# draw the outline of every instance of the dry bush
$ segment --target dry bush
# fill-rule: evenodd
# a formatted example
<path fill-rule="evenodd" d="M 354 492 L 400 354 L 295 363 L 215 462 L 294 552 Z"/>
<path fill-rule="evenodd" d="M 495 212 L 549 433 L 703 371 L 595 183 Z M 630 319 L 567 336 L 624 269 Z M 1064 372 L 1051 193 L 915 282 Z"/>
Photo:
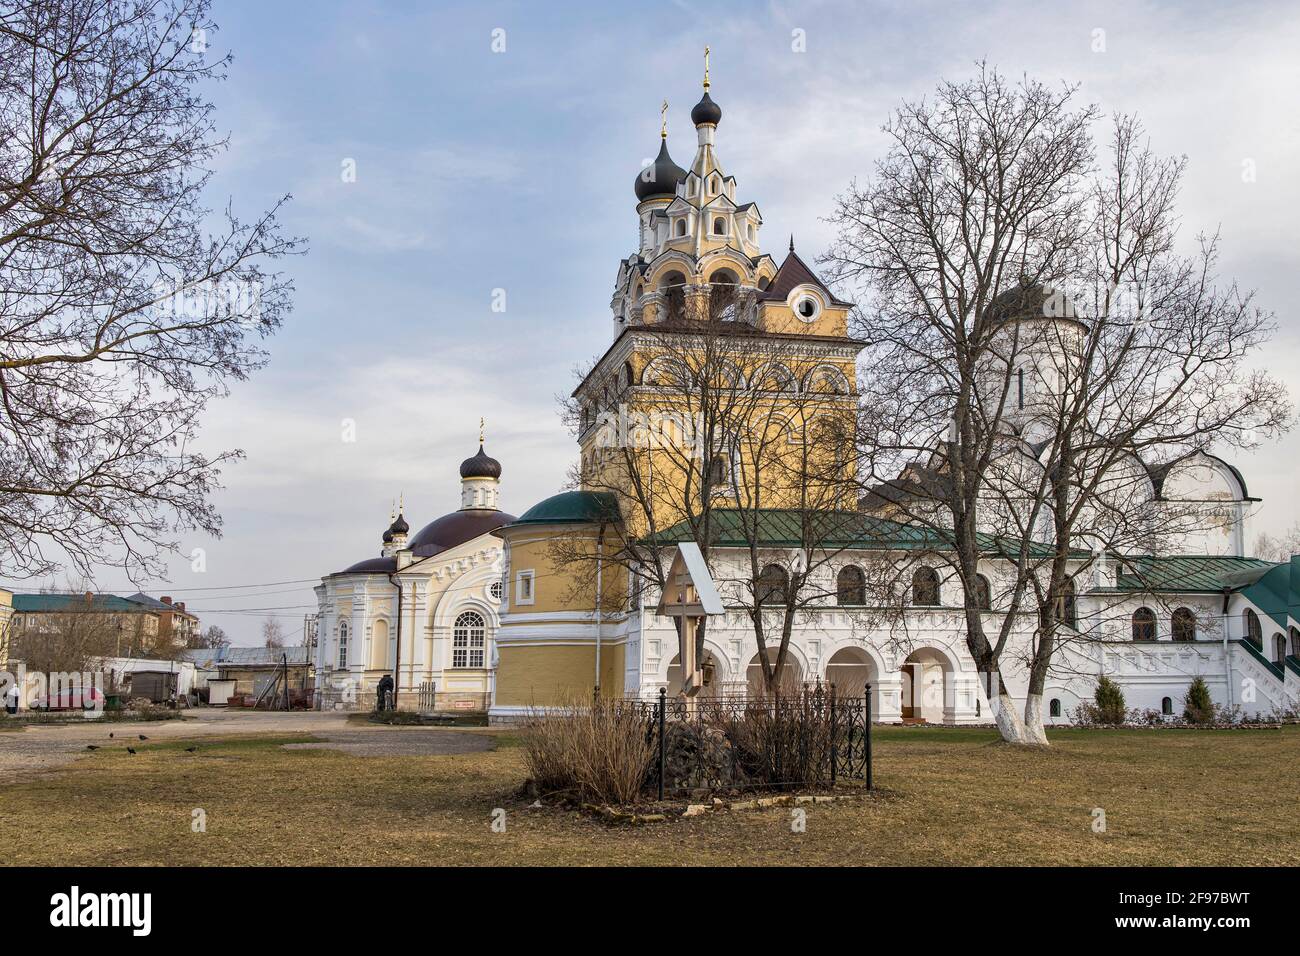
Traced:
<path fill-rule="evenodd" d="M 709 709 L 702 713 L 704 720 L 718 730 L 730 743 L 738 778 L 750 786 L 775 786 L 804 787 L 829 785 L 833 741 L 829 712 L 829 699 L 806 689 L 800 689 L 797 693 L 772 699 L 759 698 L 748 701 L 741 707 Z"/>
<path fill-rule="evenodd" d="M 525 725 L 523 737 L 526 763 L 531 776 L 542 793 L 564 793 L 585 801 L 622 804 L 635 802 L 644 789 L 656 752 L 648 717 L 636 709 L 586 701 L 569 701 L 558 707 L 535 713 Z"/>

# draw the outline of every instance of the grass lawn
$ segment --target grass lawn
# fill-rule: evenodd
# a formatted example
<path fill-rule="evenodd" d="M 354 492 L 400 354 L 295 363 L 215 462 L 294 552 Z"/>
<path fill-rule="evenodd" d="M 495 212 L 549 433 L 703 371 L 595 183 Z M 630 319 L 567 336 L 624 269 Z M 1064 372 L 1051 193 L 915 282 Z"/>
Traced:
<path fill-rule="evenodd" d="M 139 745 L 136 756 L 117 750 L 96 752 L 66 768 L 0 789 L 0 840 L 10 864 L 286 864 L 290 865 L 603 864 L 947 864 L 1296 865 L 1300 860 L 1300 727 L 1277 731 L 1055 731 L 1050 751 L 1039 753 L 1004 747 L 985 729 L 876 728 L 876 796 L 807 807 L 807 832 L 791 833 L 789 808 L 734 812 L 620 829 L 567 811 L 527 809 L 512 795 L 526 774 L 517 736 L 493 731 L 500 743 L 494 752 L 429 757 L 366 757 L 326 750 L 286 750 L 280 745 L 312 737 L 205 738 Z M 508 809 L 506 833 L 492 833 L 489 816 L 494 806 Z M 207 832 L 191 832 L 193 809 L 206 810 Z M 1095 807 L 1105 809 L 1106 833 L 1091 831 Z"/>

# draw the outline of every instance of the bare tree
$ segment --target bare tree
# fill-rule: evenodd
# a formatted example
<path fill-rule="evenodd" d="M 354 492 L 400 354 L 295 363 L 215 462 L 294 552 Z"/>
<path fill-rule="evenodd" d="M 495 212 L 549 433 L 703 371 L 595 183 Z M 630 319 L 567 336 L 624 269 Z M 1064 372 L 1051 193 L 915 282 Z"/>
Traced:
<path fill-rule="evenodd" d="M 300 241 L 281 237 L 276 220 L 283 199 L 245 223 L 229 207 L 212 217 L 202 198 L 211 176 L 211 161 L 227 144 L 216 135 L 205 87 L 224 78 L 231 57 L 207 53 L 217 29 L 203 0 L 22 0 L 0 12 L 0 337 L 0 551 L 9 577 L 39 576 L 67 564 L 86 576 L 97 563 L 112 562 L 134 579 L 162 577 L 178 532 L 220 533 L 220 519 L 209 500 L 222 464 L 240 456 L 235 450 L 209 456 L 194 449 L 198 417 L 210 401 L 266 361 L 258 341 L 274 332 L 290 307 L 291 284 L 267 267 L 278 257 L 300 250 Z"/>
<path fill-rule="evenodd" d="M 892 412 L 864 450 L 865 476 L 874 487 L 896 482 L 890 506 L 899 518 L 929 529 L 947 546 L 937 551 L 962 586 L 966 646 L 986 687 L 1000 731 L 1007 741 L 1025 742 L 1024 726 L 1002 680 L 1002 657 L 1022 609 L 1031 570 L 1028 540 L 999 554 L 1013 570 L 1000 595 L 1001 621 L 990 634 L 977 596 L 982 587 L 979 565 L 991 549 L 980 523 L 992 460 L 1000 453 L 1016 364 L 1023 348 L 1016 331 L 1008 339 L 994 303 L 996 295 L 1022 277 L 1047 285 L 1063 280 L 1078 259 L 1074 224 L 1085 207 L 1078 185 L 1093 161 L 1089 128 L 1096 110 L 1071 108 L 1072 89 L 1053 90 L 1027 79 L 1016 85 L 982 65 L 974 80 L 941 84 L 933 101 L 904 104 L 884 127 L 891 146 L 866 187 L 854 183 L 838 201 L 833 219 L 840 232 L 826 259 L 840 279 L 864 281 L 868 294 L 858 335 L 870 341 L 865 404 Z M 993 348 L 1003 349 L 1001 374 L 990 374 Z"/>
<path fill-rule="evenodd" d="M 1095 634 L 1081 635 L 1065 610 L 1074 602 L 1075 579 L 1093 563 L 1079 553 L 1148 555 L 1179 549 L 1187 536 L 1205 532 L 1224 519 L 1215 503 L 1151 495 L 1152 476 L 1213 447 L 1248 447 L 1289 427 L 1291 410 L 1285 385 L 1246 364 L 1274 330 L 1272 318 L 1253 305 L 1253 295 L 1215 276 L 1217 238 L 1202 239 L 1192 256 L 1177 255 L 1176 197 L 1185 161 L 1157 157 L 1143 141 L 1142 127 L 1134 118 L 1120 116 L 1114 122 L 1110 143 L 1112 163 L 1091 189 L 1084 236 L 1087 251 L 1069 297 L 1059 293 L 1033 305 L 1038 313 L 1078 309 L 1081 321 L 1065 323 L 1073 339 L 1041 350 L 1050 382 L 1034 400 L 1023 430 L 1034 434 L 1044 468 L 1051 560 L 1034 580 L 1039 626 L 1031 653 L 1025 721 L 1031 740 L 1046 745 L 1041 700 L 1060 637 L 1094 641 Z"/>
<path fill-rule="evenodd" d="M 830 258 L 843 276 L 867 278 L 879 309 L 864 331 L 879 343 L 872 363 L 877 399 L 895 409 L 894 441 L 878 444 L 874 477 L 892 479 L 875 488 L 896 515 L 950 540 L 945 555 L 963 589 L 967 646 L 985 680 L 1004 739 L 1043 745 L 1042 690 L 1062 635 L 1075 635 L 1075 578 L 1091 565 L 1090 552 L 1155 553 L 1214 518 L 1202 504 L 1153 501 L 1149 472 L 1216 444 L 1242 445 L 1284 428 L 1291 415 L 1284 388 L 1243 364 L 1271 330 L 1271 321 L 1231 284 L 1215 283 L 1215 240 L 1203 240 L 1197 255 L 1177 256 L 1175 199 L 1184 161 L 1157 158 L 1141 142 L 1141 128 L 1131 117 L 1116 118 L 1111 141 L 1113 163 L 1100 175 L 1094 166 L 1094 108 L 1069 109 L 1070 89 L 1055 93 L 1028 79 L 1016 87 L 983 67 L 975 80 L 941 86 L 934 104 L 906 105 L 888 128 L 895 143 L 870 189 L 853 188 L 839 205 L 840 239 Z M 1026 659 L 1028 691 L 1024 720 L 1012 712 L 1000 671 L 1016 621 L 1028 610 L 1037 623 Z M 995 638 L 985 636 L 977 564 L 992 557 L 1004 572 L 993 607 L 1002 612 Z"/>
<path fill-rule="evenodd" d="M 137 633 L 137 626 L 143 619 L 143 615 L 134 620 L 100 608 L 93 597 L 75 598 L 65 612 L 34 615 L 26 626 L 12 629 L 9 654 L 12 660 L 23 662 L 29 672 L 49 674 L 60 672 L 85 672 L 94 660 L 107 657 L 134 656 L 147 642 L 143 634 Z"/>
<path fill-rule="evenodd" d="M 231 641 L 222 628 L 216 625 L 210 625 L 202 632 L 196 632 L 189 642 L 189 648 L 214 649 L 230 646 Z"/>
<path fill-rule="evenodd" d="M 1255 556 L 1264 560 L 1282 562 L 1290 560 L 1291 556 L 1300 553 L 1300 522 L 1296 522 L 1291 528 L 1275 537 L 1265 532 L 1261 532 L 1256 538 L 1253 549 Z"/>
<path fill-rule="evenodd" d="M 741 607 L 753 623 L 766 688 L 773 690 L 781 684 L 794 622 L 813 604 L 825 602 L 829 593 L 821 573 L 831 556 L 848 545 L 851 537 L 841 532 L 859 517 L 850 514 L 856 486 L 853 475 L 855 407 L 847 381 L 799 390 L 794 384 L 812 374 L 818 365 L 800 336 L 756 328 L 754 290 L 734 285 L 688 286 L 684 283 L 666 289 L 660 321 L 636 329 L 644 362 L 640 370 L 601 364 L 582 373 L 580 387 L 563 401 L 566 417 L 589 450 L 571 478 L 574 485 L 615 494 L 620 506 L 620 540 L 607 539 L 599 551 L 601 566 L 620 569 L 634 581 L 633 590 L 663 589 L 678 540 L 695 540 L 733 607 Z M 573 586 L 589 595 L 598 553 L 592 541 L 565 535 L 552 541 L 555 564 L 578 570 Z M 749 572 L 737 580 L 713 551 L 717 545 L 748 556 Z M 775 522 L 796 537 L 775 551 L 767 538 Z M 785 578 L 777 607 L 768 565 L 779 561 Z M 694 635 L 703 660 L 704 625 Z"/>
<path fill-rule="evenodd" d="M 285 640 L 283 627 L 277 619 L 268 616 L 263 622 L 261 630 L 264 646 L 268 648 L 284 648 Z"/>

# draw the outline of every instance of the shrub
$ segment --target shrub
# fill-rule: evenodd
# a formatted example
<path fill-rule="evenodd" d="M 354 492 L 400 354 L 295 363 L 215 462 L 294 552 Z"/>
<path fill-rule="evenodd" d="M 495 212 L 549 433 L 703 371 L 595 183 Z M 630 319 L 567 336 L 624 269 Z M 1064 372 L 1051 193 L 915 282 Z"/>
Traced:
<path fill-rule="evenodd" d="M 724 704 L 715 710 L 705 710 L 704 718 L 730 743 L 734 764 L 732 786 L 816 787 L 829 784 L 832 743 L 828 701 L 811 691 L 801 690 L 796 693 L 773 700 L 762 698 L 751 700 L 739 709 Z"/>
<path fill-rule="evenodd" d="M 1207 685 L 1202 677 L 1196 675 L 1190 683 L 1184 699 L 1184 709 L 1183 716 L 1187 721 L 1197 724 L 1206 724 L 1213 723 L 1216 715 L 1215 708 Z"/>
<path fill-rule="evenodd" d="M 545 712 L 538 712 L 526 723 L 522 737 L 528 770 L 540 793 L 564 793 L 584 801 L 621 804 L 635 802 L 645 786 L 656 753 L 646 715 L 637 709 L 585 701 L 571 702 Z"/>
<path fill-rule="evenodd" d="M 1124 724 L 1127 714 L 1126 705 L 1123 693 L 1119 686 L 1107 676 L 1101 676 L 1094 697 L 1097 721 L 1104 724 Z"/>

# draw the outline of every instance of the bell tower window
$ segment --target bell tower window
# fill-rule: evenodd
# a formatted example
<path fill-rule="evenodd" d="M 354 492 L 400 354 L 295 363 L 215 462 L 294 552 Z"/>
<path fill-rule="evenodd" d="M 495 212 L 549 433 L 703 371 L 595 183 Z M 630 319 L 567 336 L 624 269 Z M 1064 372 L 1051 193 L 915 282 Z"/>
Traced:
<path fill-rule="evenodd" d="M 725 220 L 721 217 L 716 217 L 713 222 L 713 233 L 716 235 L 726 235 L 726 225 Z"/>

